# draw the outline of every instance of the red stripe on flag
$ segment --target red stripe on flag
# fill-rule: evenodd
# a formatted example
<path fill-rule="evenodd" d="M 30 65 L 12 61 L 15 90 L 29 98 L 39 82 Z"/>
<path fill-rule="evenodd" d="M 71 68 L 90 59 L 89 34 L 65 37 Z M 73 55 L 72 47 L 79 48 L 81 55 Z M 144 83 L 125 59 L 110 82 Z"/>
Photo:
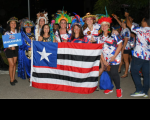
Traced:
<path fill-rule="evenodd" d="M 86 49 L 93 50 L 102 49 L 103 48 L 103 44 L 94 44 L 80 43 L 58 43 L 58 48 L 67 48 L 80 49 Z"/>
<path fill-rule="evenodd" d="M 46 68 L 53 69 L 62 70 L 74 72 L 81 73 L 88 73 L 94 71 L 99 71 L 99 66 L 95 66 L 91 68 L 82 68 L 69 66 L 59 65 L 57 65 L 57 68 L 45 66 L 34 66 L 32 67 L 39 68 Z"/>
<path fill-rule="evenodd" d="M 82 94 L 89 94 L 93 93 L 96 89 L 98 87 L 91 88 L 87 88 L 75 87 L 63 85 L 48 84 L 38 83 L 32 82 L 32 87 L 38 88 L 41 89 L 52 90 L 59 91 L 68 92 Z"/>

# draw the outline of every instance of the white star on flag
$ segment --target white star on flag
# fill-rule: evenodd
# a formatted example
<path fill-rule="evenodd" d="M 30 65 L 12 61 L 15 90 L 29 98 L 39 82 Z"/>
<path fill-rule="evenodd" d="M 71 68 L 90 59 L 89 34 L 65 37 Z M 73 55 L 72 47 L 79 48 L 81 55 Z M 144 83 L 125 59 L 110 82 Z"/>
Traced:
<path fill-rule="evenodd" d="M 44 47 L 42 52 L 37 51 L 41 56 L 40 62 L 41 61 L 44 59 L 45 59 L 49 62 L 48 56 L 52 54 L 53 53 L 46 53 L 45 47 Z"/>

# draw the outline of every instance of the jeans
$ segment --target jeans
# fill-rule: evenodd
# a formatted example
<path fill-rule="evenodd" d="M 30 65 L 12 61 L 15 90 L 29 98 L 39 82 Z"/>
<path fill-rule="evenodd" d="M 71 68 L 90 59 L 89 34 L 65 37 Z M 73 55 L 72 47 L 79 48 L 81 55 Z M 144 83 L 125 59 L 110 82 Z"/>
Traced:
<path fill-rule="evenodd" d="M 150 76 L 149 74 L 150 70 L 149 72 L 150 63 L 149 61 L 140 59 L 141 58 L 137 58 L 133 56 L 132 62 L 131 65 L 131 73 L 133 78 L 134 84 L 135 82 L 136 92 L 140 92 L 141 91 L 145 93 L 146 94 L 148 94 L 149 89 L 150 85 Z M 139 71 L 142 69 L 143 76 L 144 78 L 144 83 L 142 87 L 141 79 L 139 75 Z"/>

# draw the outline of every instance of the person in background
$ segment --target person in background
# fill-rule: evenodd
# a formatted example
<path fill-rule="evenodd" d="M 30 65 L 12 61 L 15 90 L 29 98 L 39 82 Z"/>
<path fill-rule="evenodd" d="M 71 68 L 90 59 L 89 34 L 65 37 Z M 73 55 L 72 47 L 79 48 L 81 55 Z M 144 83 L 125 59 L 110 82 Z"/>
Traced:
<path fill-rule="evenodd" d="M 9 72 L 10 80 L 10 84 L 13 86 L 17 83 L 19 82 L 15 79 L 16 70 L 16 66 L 18 55 L 18 47 L 11 47 L 9 48 L 8 48 L 4 50 L 9 64 Z M 18 33 L 18 29 L 19 29 L 17 25 L 18 19 L 16 17 L 12 17 L 12 19 L 11 17 L 7 23 L 8 27 L 7 25 L 7 33 L 6 31 L 5 35 L 17 34 Z"/>
<path fill-rule="evenodd" d="M 52 14 L 51 27 L 52 25 L 53 29 L 54 35 L 58 29 L 59 31 L 59 25 L 57 24 L 55 24 L 55 20 L 57 16 L 56 14 Z"/>
<path fill-rule="evenodd" d="M 44 13 L 38 13 L 37 15 L 37 19 L 35 29 L 35 33 L 36 41 L 38 41 L 42 28 L 46 23 L 47 25 L 49 21 L 48 20 L 48 13 L 46 12 L 42 12 Z"/>
<path fill-rule="evenodd" d="M 59 25 L 58 24 L 54 24 L 53 27 L 53 32 L 56 33 L 56 31 L 60 30 L 59 29 Z"/>
<path fill-rule="evenodd" d="M 133 25 L 139 27 L 139 24 L 138 24 L 134 22 L 133 23 L 134 19 L 130 16 L 129 15 L 129 19 L 132 24 Z"/>
<path fill-rule="evenodd" d="M 125 19 L 121 19 L 121 22 L 118 18 L 117 15 L 112 16 L 115 18 L 122 28 L 121 35 L 121 36 L 123 40 L 122 55 L 122 60 L 120 65 L 119 68 L 118 72 L 121 73 L 121 68 L 123 64 L 123 60 L 125 63 L 125 72 L 123 76 L 120 78 L 124 78 L 128 77 L 129 63 L 129 58 L 131 54 L 131 53 L 130 38 L 131 34 L 130 30 L 127 28 L 126 21 Z"/>
<path fill-rule="evenodd" d="M 131 33 L 131 39 L 130 43 L 132 48 L 131 50 L 134 50 L 132 49 L 136 46 L 135 42 L 136 44 L 136 34 L 132 32 Z M 134 19 L 130 16 L 129 15 L 129 19 L 132 24 L 133 25 L 137 27 L 139 27 L 139 24 L 138 24 L 134 22 L 133 23 Z M 142 68 L 139 72 L 139 74 L 141 78 L 142 81 L 143 79 Z M 132 61 L 132 56 L 130 56 L 130 61 Z M 131 68 L 131 65 L 130 66 Z"/>
<path fill-rule="evenodd" d="M 0 25 L 0 34 L 4 35 L 2 34 L 4 34 L 4 30 L 1 24 Z"/>
<path fill-rule="evenodd" d="M 2 42 L 2 36 L 4 33 L 4 31 L 1 24 L 0 25 L 0 53 L 1 51 L 2 47 L 1 49 L 3 43 Z M 1 62 L 1 61 L 0 60 L 0 62 Z"/>
<path fill-rule="evenodd" d="M 61 13 L 57 14 L 56 21 L 55 19 L 55 24 L 59 24 L 59 28 L 60 27 L 55 33 L 56 38 L 57 42 L 67 42 L 69 37 L 69 29 L 67 29 L 67 24 L 70 24 L 71 22 L 71 17 L 70 16 L 65 13 L 67 12 L 61 11 Z"/>
<path fill-rule="evenodd" d="M 140 96 L 148 97 L 148 93 L 150 85 L 150 78 L 149 74 L 150 58 L 150 31 L 149 18 L 143 18 L 141 22 L 142 27 L 138 27 L 131 24 L 129 17 L 129 13 L 125 12 L 125 16 L 127 20 L 127 25 L 131 30 L 131 31 L 135 33 L 137 37 L 136 38 L 136 48 L 135 46 L 134 51 L 131 66 L 131 73 L 135 84 L 136 90 L 136 92 L 132 94 L 131 95 L 131 96 L 136 97 L 142 97 Z M 142 70 L 144 78 L 144 83 L 142 86 L 141 80 L 139 75 L 139 71 L 141 70 L 142 67 Z"/>

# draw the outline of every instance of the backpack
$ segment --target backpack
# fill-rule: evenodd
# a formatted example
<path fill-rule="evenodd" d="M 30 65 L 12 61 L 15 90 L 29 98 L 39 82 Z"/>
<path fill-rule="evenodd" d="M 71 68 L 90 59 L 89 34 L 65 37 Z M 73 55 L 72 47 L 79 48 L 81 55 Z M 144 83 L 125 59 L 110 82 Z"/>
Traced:
<path fill-rule="evenodd" d="M 114 87 L 111 80 L 109 75 L 108 75 L 107 71 L 104 71 L 101 76 L 100 81 L 100 86 L 99 86 L 101 90 L 113 90 Z"/>

